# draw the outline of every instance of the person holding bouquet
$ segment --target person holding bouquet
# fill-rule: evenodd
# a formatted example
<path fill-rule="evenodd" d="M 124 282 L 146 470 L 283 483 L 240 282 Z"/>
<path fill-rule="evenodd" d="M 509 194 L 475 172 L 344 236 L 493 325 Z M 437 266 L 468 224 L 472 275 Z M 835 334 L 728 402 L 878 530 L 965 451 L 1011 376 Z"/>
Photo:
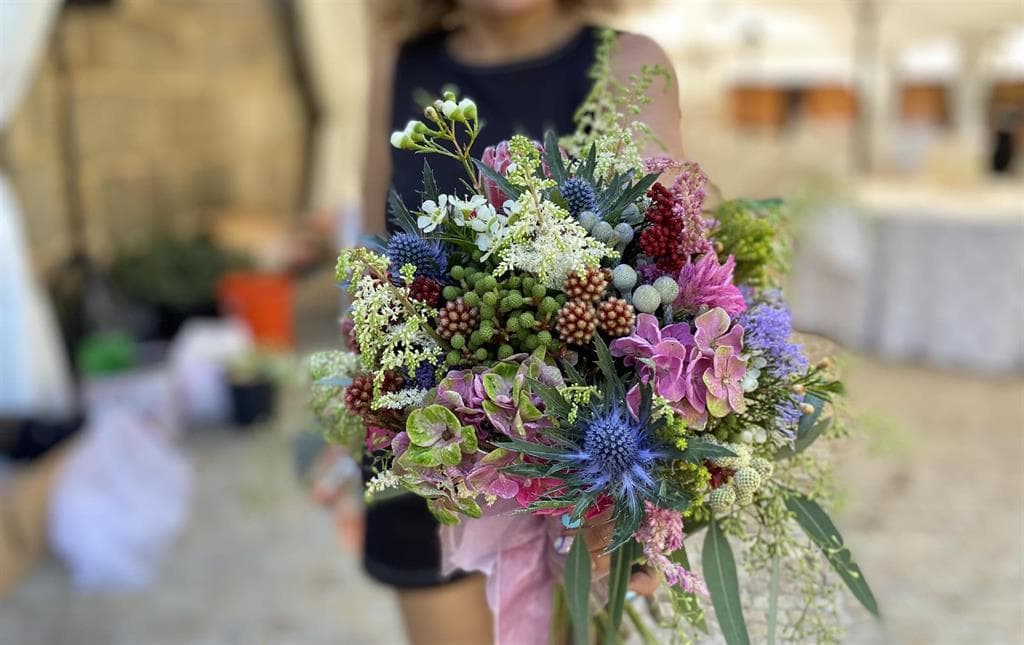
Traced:
<path fill-rule="evenodd" d="M 472 96 L 481 112 L 487 114 L 487 127 L 477 145 L 494 146 L 509 133 L 520 133 L 539 141 L 546 129 L 567 135 L 575 130 L 574 115 L 596 82 L 591 73 L 601 31 L 586 21 L 590 11 L 612 9 L 619 3 L 599 0 L 417 0 L 374 3 L 377 11 L 363 187 L 364 233 L 382 233 L 394 225 L 386 220 L 388 188 L 392 188 L 407 203 L 419 203 L 417 194 L 422 176 L 422 158 L 387 147 L 388 134 L 423 113 L 419 97 L 433 97 L 454 84 L 462 96 Z M 475 574 L 442 575 L 438 525 L 423 499 L 410 494 L 371 505 L 365 513 L 364 568 L 375 580 L 396 589 L 409 639 L 416 644 L 471 644 L 491 642 L 492 632 L 482 576 Z M 680 110 L 673 78 L 663 88 L 659 87 L 637 118 L 647 123 L 657 144 L 645 153 L 681 157 Z M 623 82 L 646 66 L 657 65 L 672 70 L 666 55 L 652 40 L 636 34 L 618 33 L 611 73 Z M 596 522 L 582 530 L 599 578 L 608 569 L 608 557 L 602 553 L 610 537 L 610 524 Z M 431 162 L 437 185 L 456 187 L 463 167 L 448 159 Z M 657 580 L 651 575 L 640 571 L 630 585 L 642 594 L 652 592 Z"/>

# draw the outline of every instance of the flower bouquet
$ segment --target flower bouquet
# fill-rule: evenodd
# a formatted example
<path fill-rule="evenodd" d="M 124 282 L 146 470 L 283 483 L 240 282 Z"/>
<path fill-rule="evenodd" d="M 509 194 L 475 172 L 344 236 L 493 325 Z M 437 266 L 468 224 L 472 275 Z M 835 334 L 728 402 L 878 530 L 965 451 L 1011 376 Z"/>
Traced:
<path fill-rule="evenodd" d="M 829 360 L 812 364 L 793 340 L 789 314 L 777 285 L 786 268 L 781 202 L 733 200 L 705 213 L 705 176 L 695 164 L 640 157 L 644 124 L 621 125 L 628 111 L 597 95 L 584 108 L 580 133 L 560 141 L 550 132 L 541 144 L 518 135 L 473 157 L 481 122 L 473 101 L 447 93 L 390 140 L 399 149 L 456 159 L 465 170 L 465 186 L 437 187 L 429 162 L 423 165 L 422 200 L 410 206 L 393 194 L 389 205 L 398 231 L 340 255 L 336 274 L 352 296 L 351 315 L 343 324 L 349 350 L 315 357 L 315 403 L 334 440 L 362 442 L 375 467 L 368 496 L 405 489 L 423 497 L 445 529 L 446 563 L 492 573 L 487 589 L 503 642 L 543 642 L 547 637 L 554 591 L 568 613 L 574 642 L 587 644 L 595 624 L 606 642 L 617 642 L 624 613 L 651 640 L 650 626 L 625 599 L 631 568 L 639 562 L 662 573 L 675 611 L 658 619 L 681 634 L 707 629 L 701 602 L 709 597 L 727 643 L 749 642 L 730 537 L 743 542 L 748 564 L 771 573 L 772 605 L 776 605 L 780 574 L 792 569 L 808 588 L 808 606 L 820 619 L 789 626 L 789 637 L 827 639 L 836 622 L 820 618 L 821 570 L 830 565 L 864 606 L 876 613 L 875 599 L 836 530 L 812 495 L 823 490 L 821 459 L 804 452 L 819 436 L 840 434 L 831 402 L 842 390 Z M 611 554 L 610 574 L 595 595 L 590 552 L 579 540 L 551 567 L 550 516 L 570 527 L 597 521 L 613 526 L 604 552 Z M 690 568 L 683 537 L 705 530 L 702 575 Z"/>

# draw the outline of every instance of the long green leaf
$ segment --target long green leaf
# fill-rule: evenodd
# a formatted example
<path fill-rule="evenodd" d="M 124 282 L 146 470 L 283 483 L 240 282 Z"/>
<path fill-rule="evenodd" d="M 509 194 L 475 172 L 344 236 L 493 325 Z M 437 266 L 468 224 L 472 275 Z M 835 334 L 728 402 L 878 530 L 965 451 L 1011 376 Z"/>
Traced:
<path fill-rule="evenodd" d="M 390 190 L 388 198 L 388 205 L 392 220 L 403 232 L 411 234 L 418 234 L 418 229 L 415 218 L 411 214 L 401 198 L 396 191 Z"/>
<path fill-rule="evenodd" d="M 786 506 L 794 515 L 797 522 L 803 529 L 810 539 L 818 545 L 841 578 L 854 595 L 868 611 L 879 617 L 879 612 L 876 600 L 860 568 L 853 560 L 850 552 L 832 521 L 821 507 L 809 497 L 791 490 L 787 495 L 785 501 Z"/>
<path fill-rule="evenodd" d="M 546 446 L 517 439 L 511 439 L 510 441 L 494 444 L 501 448 L 530 455 L 536 457 L 545 458 L 549 459 L 554 458 L 564 457 L 565 451 L 555 447 Z"/>
<path fill-rule="evenodd" d="M 571 405 L 562 395 L 557 388 L 547 385 L 529 376 L 527 380 L 530 386 L 530 390 L 539 396 L 544 403 L 546 416 L 559 419 L 567 419 L 572 409 Z"/>
<path fill-rule="evenodd" d="M 473 159 L 475 164 L 483 175 L 495 182 L 502 192 L 514 199 L 518 197 L 523 191 L 519 188 L 515 187 L 503 176 L 490 167 L 478 160 Z M 495 205 L 496 209 L 501 205 Z"/>
<path fill-rule="evenodd" d="M 613 357 L 611 355 L 608 346 L 600 336 L 595 336 L 594 341 L 596 349 L 597 359 L 598 365 L 606 382 L 606 385 L 612 388 L 610 394 L 613 400 L 620 401 L 624 400 L 625 395 L 622 384 L 618 377 Z"/>
<path fill-rule="evenodd" d="M 783 459 L 791 457 L 807 449 L 831 423 L 831 417 L 820 420 L 826 403 L 824 399 L 814 394 L 808 393 L 803 400 L 813 407 L 813 411 L 802 416 L 798 424 L 797 435 L 793 445 L 780 448 L 776 453 L 776 459 Z"/>
<path fill-rule="evenodd" d="M 704 575 L 721 630 L 728 645 L 749 645 L 750 641 L 744 620 L 740 601 L 735 561 L 727 539 L 716 521 L 712 520 L 706 534 L 702 554 Z"/>
<path fill-rule="evenodd" d="M 589 600 L 591 577 L 591 562 L 589 552 L 581 535 L 577 535 L 573 542 L 566 561 L 565 582 L 567 602 L 573 627 L 573 638 L 575 645 L 589 645 L 589 625 L 590 621 Z"/>
<path fill-rule="evenodd" d="M 638 545 L 636 541 L 631 539 L 613 553 L 609 577 L 609 594 L 607 608 L 610 624 L 610 628 L 606 631 L 605 645 L 613 645 L 619 641 L 618 636 L 626 596 L 631 575 L 633 561 L 637 555 Z"/>
<path fill-rule="evenodd" d="M 767 626 L 766 645 L 775 645 L 776 640 L 775 637 L 777 628 L 778 610 L 778 600 L 780 588 L 780 572 L 781 566 L 780 557 L 777 553 L 772 559 L 771 566 L 767 615 Z"/>
<path fill-rule="evenodd" d="M 735 456 L 733 451 L 721 445 L 716 444 L 693 437 L 687 438 L 687 446 L 685 450 L 681 451 L 675 451 L 671 456 L 675 459 L 691 463 L 698 463 L 708 459 Z"/>
<path fill-rule="evenodd" d="M 428 162 L 424 160 L 422 175 L 423 190 L 421 194 L 424 200 L 431 200 L 436 202 L 438 198 L 438 188 L 431 168 Z"/>

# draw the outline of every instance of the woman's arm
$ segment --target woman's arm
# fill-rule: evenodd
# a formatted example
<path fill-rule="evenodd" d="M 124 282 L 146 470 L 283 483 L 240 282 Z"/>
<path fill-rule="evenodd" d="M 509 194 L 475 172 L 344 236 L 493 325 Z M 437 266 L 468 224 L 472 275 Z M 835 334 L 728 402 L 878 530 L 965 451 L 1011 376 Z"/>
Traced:
<path fill-rule="evenodd" d="M 398 48 L 393 38 L 378 38 L 371 49 L 371 71 L 368 107 L 368 116 L 362 184 L 362 198 L 363 234 L 380 234 L 386 230 L 387 192 L 391 183 L 392 170 L 388 145 L 392 115 L 392 88 L 394 69 Z"/>
<path fill-rule="evenodd" d="M 649 142 L 643 152 L 645 156 L 669 156 L 677 160 L 683 160 L 681 128 L 681 113 L 679 104 L 678 85 L 673 67 L 663 49 L 649 37 L 630 33 L 621 33 L 618 38 L 618 45 L 613 56 L 612 72 L 621 83 L 628 84 L 630 75 L 639 74 L 644 66 L 661 66 L 669 72 L 670 82 L 667 86 L 662 78 L 656 78 L 647 92 L 652 101 L 645 106 L 636 118 L 649 126 L 656 140 Z"/>

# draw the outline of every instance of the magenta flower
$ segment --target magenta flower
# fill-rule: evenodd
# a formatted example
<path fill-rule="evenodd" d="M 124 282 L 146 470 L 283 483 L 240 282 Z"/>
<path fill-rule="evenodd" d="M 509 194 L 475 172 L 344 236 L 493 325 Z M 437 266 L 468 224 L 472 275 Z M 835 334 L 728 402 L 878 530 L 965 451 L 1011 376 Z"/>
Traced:
<path fill-rule="evenodd" d="M 746 402 L 743 395 L 742 380 L 746 372 L 747 359 L 739 357 L 732 346 L 719 346 L 715 351 L 712 368 L 704 371 L 703 380 L 707 390 L 707 409 L 710 414 L 719 418 L 728 415 L 731 411 L 741 414 L 746 411 Z"/>
<path fill-rule="evenodd" d="M 680 291 L 674 303 L 676 308 L 692 313 L 695 313 L 706 307 L 711 308 L 720 307 L 731 317 L 738 315 L 746 309 L 746 304 L 741 292 L 733 283 L 734 258 L 730 255 L 724 264 L 720 264 L 714 252 L 705 253 L 696 263 L 689 260 L 680 270 L 677 281 L 680 287 Z"/>
<path fill-rule="evenodd" d="M 701 353 L 708 357 L 713 357 L 717 348 L 721 346 L 732 347 L 737 355 L 743 351 L 743 327 L 737 324 L 730 328 L 731 320 L 727 312 L 720 308 L 714 308 L 697 317 L 694 322 L 696 329 L 694 336 L 694 343 Z"/>
<path fill-rule="evenodd" d="M 478 430 L 486 417 L 481 405 L 486 397 L 481 375 L 469 370 L 453 370 L 448 373 L 438 385 L 437 392 L 438 402 L 453 411 L 463 424 L 474 425 Z"/>
<path fill-rule="evenodd" d="M 492 451 L 480 459 L 474 466 L 467 476 L 467 481 L 474 490 L 482 494 L 492 495 L 504 499 L 511 499 L 518 496 L 521 488 L 526 482 L 520 479 L 509 476 L 502 471 L 504 467 L 512 464 L 518 459 L 519 454 L 498 448 Z"/>

